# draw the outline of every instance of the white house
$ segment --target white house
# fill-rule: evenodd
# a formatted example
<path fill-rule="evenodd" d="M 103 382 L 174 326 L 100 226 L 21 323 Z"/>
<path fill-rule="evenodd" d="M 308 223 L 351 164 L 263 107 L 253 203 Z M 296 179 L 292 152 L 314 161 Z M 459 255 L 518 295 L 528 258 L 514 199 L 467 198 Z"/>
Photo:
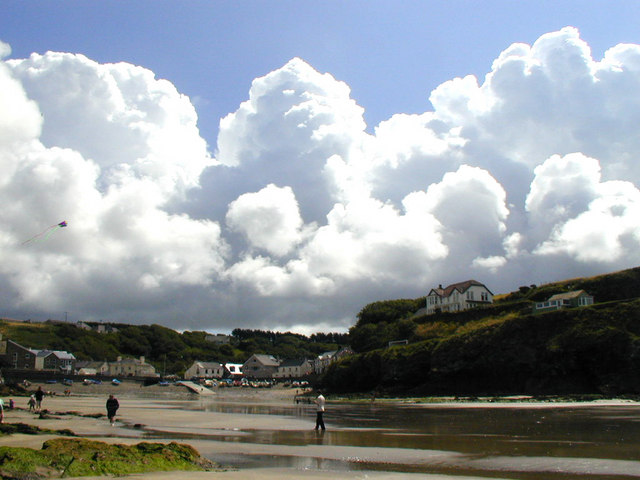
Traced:
<path fill-rule="evenodd" d="M 324 372 L 330 364 L 346 356 L 353 354 L 353 351 L 348 347 L 343 347 L 338 350 L 334 351 L 325 352 L 320 355 L 314 359 L 313 364 L 313 369 L 316 374 L 320 374 Z"/>
<path fill-rule="evenodd" d="M 230 378 L 240 378 L 243 376 L 242 369 L 243 364 L 227 363 L 224 366 Z"/>
<path fill-rule="evenodd" d="M 186 379 L 190 379 L 194 377 L 201 378 L 216 378 L 218 379 L 223 378 L 225 371 L 224 366 L 217 362 L 205 362 L 196 361 L 185 371 L 184 378 Z"/>
<path fill-rule="evenodd" d="M 474 280 L 469 280 L 462 282 L 450 285 L 445 288 L 441 285 L 437 288 L 431 289 L 426 299 L 426 314 L 430 314 L 438 312 L 454 312 L 461 311 L 493 303 L 493 293 L 483 284 Z"/>
<path fill-rule="evenodd" d="M 159 376 L 156 372 L 154 367 L 150 364 L 146 363 L 144 355 L 138 359 L 130 358 L 123 358 L 119 355 L 116 362 L 109 362 L 109 375 L 114 376 L 158 377 Z"/>
<path fill-rule="evenodd" d="M 306 359 L 289 359 L 284 361 L 278 366 L 277 370 L 274 374 L 274 378 L 289 378 L 300 379 L 312 373 L 313 367 L 310 361 Z"/>
<path fill-rule="evenodd" d="M 80 361 L 76 363 L 76 375 L 108 375 L 109 367 L 107 362 L 103 361 Z"/>

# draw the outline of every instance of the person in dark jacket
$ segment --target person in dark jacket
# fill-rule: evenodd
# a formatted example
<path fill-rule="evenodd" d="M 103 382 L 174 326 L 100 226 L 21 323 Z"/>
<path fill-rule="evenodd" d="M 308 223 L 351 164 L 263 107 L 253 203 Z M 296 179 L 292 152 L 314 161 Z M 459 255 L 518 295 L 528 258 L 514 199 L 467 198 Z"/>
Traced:
<path fill-rule="evenodd" d="M 116 399 L 114 395 L 110 395 L 106 402 L 107 416 L 111 425 L 115 425 L 115 416 L 117 411 L 119 407 L 119 403 L 117 399 Z"/>
<path fill-rule="evenodd" d="M 40 386 L 39 386 L 35 393 L 35 397 L 36 405 L 35 404 L 36 411 L 40 411 L 42 406 L 42 401 L 45 395 L 45 393 Z"/>

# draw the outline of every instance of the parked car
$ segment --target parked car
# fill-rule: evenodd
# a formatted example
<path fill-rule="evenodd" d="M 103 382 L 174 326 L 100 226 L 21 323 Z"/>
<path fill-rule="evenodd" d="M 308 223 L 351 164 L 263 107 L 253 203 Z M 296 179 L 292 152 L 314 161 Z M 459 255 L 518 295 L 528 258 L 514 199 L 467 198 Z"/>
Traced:
<path fill-rule="evenodd" d="M 96 379 L 86 378 L 84 379 L 83 380 L 83 384 L 86 385 L 101 385 L 102 383 L 103 382 L 99 379 Z"/>

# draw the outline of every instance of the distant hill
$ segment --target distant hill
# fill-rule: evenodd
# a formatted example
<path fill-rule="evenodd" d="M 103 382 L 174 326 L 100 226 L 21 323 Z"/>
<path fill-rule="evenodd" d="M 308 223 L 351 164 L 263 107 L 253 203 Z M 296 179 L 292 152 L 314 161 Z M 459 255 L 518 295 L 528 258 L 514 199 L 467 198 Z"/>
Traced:
<path fill-rule="evenodd" d="M 640 267 L 589 278 L 579 278 L 538 286 L 528 286 L 502 296 L 490 307 L 462 312 L 415 316 L 424 300 L 396 300 L 368 305 L 360 312 L 357 323 L 350 331 L 352 348 L 359 353 L 332 366 L 323 380 L 324 386 L 334 391 L 357 392 L 378 390 L 426 394 L 485 394 L 640 393 Z M 583 289 L 595 297 L 596 305 L 532 315 L 533 302 L 544 300 L 554 293 Z M 389 342 L 406 339 L 409 345 L 388 347 Z"/>
<path fill-rule="evenodd" d="M 263 353 L 282 358 L 313 358 L 326 351 L 336 350 L 347 343 L 347 335 L 338 333 L 319 333 L 309 337 L 292 333 L 268 332 L 257 330 L 234 330 L 231 344 L 219 345 L 206 340 L 208 333 L 186 331 L 181 333 L 161 325 L 133 325 L 117 323 L 108 324 L 117 330 L 107 334 L 80 328 L 77 324 L 57 321 L 39 322 L 25 322 L 4 319 L 0 321 L 0 332 L 4 339 L 10 339 L 28 348 L 62 350 L 72 353 L 79 360 L 98 360 L 115 361 L 118 356 L 131 357 L 145 356 L 146 361 L 154 365 L 159 373 L 182 375 L 194 361 L 210 361 L 242 363 L 254 353 Z"/>

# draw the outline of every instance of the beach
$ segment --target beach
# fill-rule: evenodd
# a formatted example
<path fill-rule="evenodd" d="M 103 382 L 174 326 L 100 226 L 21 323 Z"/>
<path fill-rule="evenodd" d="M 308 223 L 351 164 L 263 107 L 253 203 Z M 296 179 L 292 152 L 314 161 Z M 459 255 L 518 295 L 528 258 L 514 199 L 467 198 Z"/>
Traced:
<path fill-rule="evenodd" d="M 458 480 L 484 478 L 520 478 L 500 475 L 500 471 L 543 470 L 555 461 L 559 472 L 588 475 L 613 471 L 623 475 L 640 469 L 637 459 L 621 461 L 615 453 L 611 459 L 592 458 L 589 452 L 574 451 L 571 458 L 552 456 L 542 458 L 539 450 L 532 450 L 528 456 L 515 455 L 498 441 L 512 446 L 510 435 L 519 442 L 517 448 L 526 445 L 519 433 L 509 434 L 507 424 L 503 440 L 493 431 L 481 435 L 492 442 L 489 446 L 479 445 L 478 434 L 467 435 L 472 440 L 465 444 L 465 435 L 442 433 L 439 425 L 437 434 L 419 435 L 376 423 L 376 417 L 400 412 L 398 418 L 402 421 L 404 405 L 341 405 L 340 417 L 328 415 L 327 434 L 313 431 L 315 414 L 313 405 L 295 403 L 296 390 L 280 387 L 270 389 L 228 388 L 215 389 L 207 395 L 195 395 L 183 387 L 141 386 L 124 382 L 121 386 L 103 385 L 74 385 L 69 396 L 63 394 L 65 387 L 61 385 L 42 385 L 56 394 L 45 397 L 42 407 L 48 412 L 43 418 L 27 409 L 27 397 L 14 397 L 17 409 L 5 411 L 5 423 L 25 423 L 45 429 L 70 430 L 80 436 L 111 443 L 132 444 L 143 442 L 175 442 L 190 444 L 205 457 L 221 464 L 227 470 L 218 472 L 161 472 L 121 477 L 151 480 L 182 478 L 190 480 L 246 479 L 286 480 L 301 477 L 316 479 L 399 479 Z M 519 414 L 536 415 L 530 422 L 534 426 L 552 414 L 542 411 L 575 410 L 579 405 L 524 402 L 517 405 L 507 403 L 491 406 L 491 412 L 499 415 L 504 408 Z M 41 449 L 43 442 L 55 436 L 15 434 L 0 437 L 0 444 Z M 464 415 L 475 407 L 485 413 L 486 404 L 462 403 L 455 405 L 425 405 L 420 407 L 434 417 L 444 410 L 449 416 L 452 408 Z M 106 420 L 105 402 L 109 394 L 116 394 L 121 406 L 114 427 Z M 636 404 L 618 401 L 597 404 L 595 408 L 637 408 Z M 349 422 L 349 417 L 358 409 L 366 409 L 366 415 Z M 384 444 L 367 443 L 370 438 L 384 438 Z M 489 448 L 496 458 L 487 457 L 483 452 Z M 334 411 L 338 408 L 329 401 L 327 410 Z M 532 446 L 541 443 L 540 439 L 532 438 Z M 600 446 L 595 456 L 603 456 Z"/>
<path fill-rule="evenodd" d="M 195 433 L 201 436 L 213 436 L 250 429 L 269 430 L 310 430 L 314 424 L 312 416 L 306 421 L 288 419 L 285 424 L 279 416 L 220 413 L 208 416 L 203 426 L 202 413 L 181 408 L 183 403 L 197 403 L 208 398 L 191 394 L 182 387 L 141 387 L 136 384 L 124 383 L 116 387 L 109 385 L 73 386 L 69 396 L 64 395 L 65 385 L 40 385 L 43 389 L 56 394 L 46 396 L 41 406 L 46 413 L 43 418 L 27 409 L 27 397 L 13 397 L 17 408 L 5 411 L 5 423 L 26 423 L 43 429 L 70 430 L 80 436 L 110 443 L 133 444 L 143 441 L 188 443 L 201 452 L 215 453 L 216 458 L 239 454 L 262 455 L 283 454 L 282 445 L 261 445 L 208 441 L 190 438 L 181 441 L 180 436 L 188 437 Z M 221 472 L 156 472 L 111 478 L 136 478 L 148 480 L 165 480 L 178 478 L 190 480 L 248 480 L 253 479 L 276 480 L 299 478 L 301 471 L 296 468 L 263 468 L 231 469 Z M 288 405 L 293 404 L 296 390 L 281 388 L 255 390 L 251 389 L 230 388 L 216 390 L 214 395 L 229 401 L 246 404 Z M 0 437 L 0 445 L 40 449 L 45 441 L 57 436 L 16 434 Z M 418 475 L 380 472 L 353 472 L 341 471 L 338 478 L 357 479 L 413 479 Z M 330 459 L 343 457 L 346 452 L 332 451 L 321 452 L 322 447 L 288 447 L 288 454 Z M 111 426 L 105 417 L 94 418 L 94 414 L 105 414 L 105 402 L 109 394 L 115 394 L 121 405 L 115 426 Z M 305 478 L 325 479 L 337 478 L 335 471 L 304 469 Z M 171 434 L 171 439 L 162 439 L 162 433 Z M 154 432 L 154 439 L 145 438 L 149 432 Z"/>

